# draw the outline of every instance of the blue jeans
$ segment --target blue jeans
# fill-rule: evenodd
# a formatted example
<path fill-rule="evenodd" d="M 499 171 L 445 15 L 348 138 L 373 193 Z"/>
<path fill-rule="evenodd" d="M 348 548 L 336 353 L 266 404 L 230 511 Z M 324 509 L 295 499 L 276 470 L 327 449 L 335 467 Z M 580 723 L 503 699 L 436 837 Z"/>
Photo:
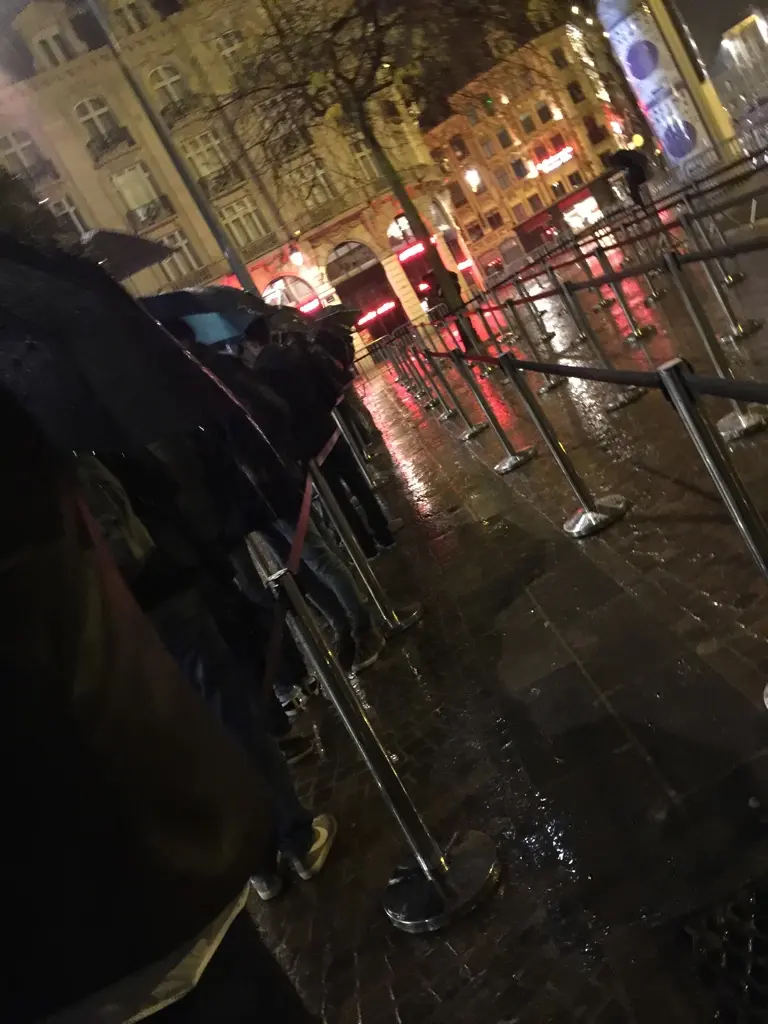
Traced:
<path fill-rule="evenodd" d="M 176 595 L 151 612 L 149 617 L 163 642 L 183 675 L 197 690 L 230 735 L 243 749 L 266 783 L 268 791 L 273 800 L 277 827 L 277 848 L 303 858 L 313 843 L 312 813 L 299 802 L 286 761 L 270 732 L 265 700 L 254 696 L 249 690 L 248 682 L 200 597 L 195 591 L 190 590 Z"/>

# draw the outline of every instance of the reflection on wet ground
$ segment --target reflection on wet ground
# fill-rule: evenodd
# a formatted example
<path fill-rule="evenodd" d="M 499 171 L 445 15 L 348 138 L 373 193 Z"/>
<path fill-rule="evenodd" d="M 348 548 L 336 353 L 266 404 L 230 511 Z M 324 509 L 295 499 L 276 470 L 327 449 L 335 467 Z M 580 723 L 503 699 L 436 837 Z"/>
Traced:
<path fill-rule="evenodd" d="M 380 895 L 403 848 L 372 783 L 342 729 L 322 702 L 311 711 L 322 754 L 297 774 L 307 803 L 337 813 L 342 826 L 334 859 L 316 882 L 295 887 L 270 907 L 253 906 L 266 936 L 307 999 L 330 1024 L 567 1024 L 699 1024 L 715 1020 L 754 1023 L 768 1021 L 768 879 L 768 716 L 761 701 L 768 663 L 768 588 L 751 563 L 671 409 L 657 392 L 615 414 L 605 410 L 608 387 L 573 381 L 541 401 L 583 476 L 596 493 L 621 493 L 633 502 L 628 518 L 588 542 L 570 542 L 559 529 L 575 502 L 541 443 L 538 458 L 504 479 L 492 473 L 501 448 L 490 431 L 463 445 L 457 423 L 442 425 L 384 372 L 367 385 L 366 400 L 384 434 L 393 464 L 385 499 L 407 521 L 396 549 L 376 564 L 395 599 L 424 601 L 424 622 L 390 644 L 388 655 L 361 683 L 375 725 L 429 824 L 443 840 L 469 825 L 484 829 L 497 841 L 505 872 L 499 892 L 469 917 L 432 937 L 411 937 L 392 931 L 380 910 Z M 647 311 L 636 294 L 637 317 L 660 328 L 648 347 L 656 364 L 679 352 L 703 365 L 702 351 L 673 298 Z M 516 444 L 536 443 L 536 434 L 494 373 L 481 386 Z M 768 506 L 763 451 L 768 435 L 735 444 L 733 458 L 758 504 Z M 638 355 L 610 332 L 610 311 L 594 321 L 618 365 L 634 365 Z M 544 316 L 567 346 L 567 322 L 555 303 Z M 470 394 L 454 376 L 455 387 L 475 419 L 480 415 Z M 748 347 L 758 369 L 764 358 L 760 336 Z M 580 347 L 564 357 L 594 364 L 593 354 Z"/>

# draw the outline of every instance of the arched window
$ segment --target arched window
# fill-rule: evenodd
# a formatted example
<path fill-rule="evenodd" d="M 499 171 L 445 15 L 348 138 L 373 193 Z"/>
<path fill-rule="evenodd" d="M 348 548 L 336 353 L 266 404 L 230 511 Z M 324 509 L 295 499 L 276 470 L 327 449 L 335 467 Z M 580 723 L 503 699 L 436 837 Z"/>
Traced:
<path fill-rule="evenodd" d="M 374 252 L 365 244 L 354 241 L 347 241 L 335 247 L 330 254 L 326 267 L 326 273 L 330 284 L 334 285 L 374 266 L 379 262 Z"/>
<path fill-rule="evenodd" d="M 117 122 L 111 110 L 103 97 L 98 96 L 85 99 L 77 103 L 74 108 L 75 115 L 87 132 L 89 139 L 98 140 L 107 137 L 118 129 Z"/>
<path fill-rule="evenodd" d="M 11 174 L 16 175 L 21 174 L 41 163 L 43 159 L 42 155 L 37 145 L 28 133 L 24 131 L 16 131 L 0 137 L 0 164 Z"/>
<path fill-rule="evenodd" d="M 295 308 L 302 306 L 314 298 L 316 298 L 314 290 L 301 278 L 290 275 L 274 279 L 266 288 L 262 294 L 264 301 L 273 306 L 289 306 Z"/>
<path fill-rule="evenodd" d="M 155 91 L 163 106 L 181 101 L 188 93 L 186 86 L 177 68 L 172 65 L 164 65 L 155 69 L 150 73 L 148 78 L 151 88 Z"/>

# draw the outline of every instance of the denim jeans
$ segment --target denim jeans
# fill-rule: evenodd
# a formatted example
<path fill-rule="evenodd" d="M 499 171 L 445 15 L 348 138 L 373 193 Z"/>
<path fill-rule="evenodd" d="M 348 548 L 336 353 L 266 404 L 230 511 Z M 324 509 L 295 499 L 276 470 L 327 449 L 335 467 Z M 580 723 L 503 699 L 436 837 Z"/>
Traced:
<path fill-rule="evenodd" d="M 307 853 L 313 841 L 312 814 L 299 801 L 284 757 L 270 731 L 266 702 L 252 692 L 238 662 L 225 643 L 202 598 L 193 589 L 176 595 L 151 612 L 149 616 L 161 639 L 182 673 L 217 716 L 231 737 L 242 747 L 266 782 L 276 813 L 278 849 L 302 857 Z"/>

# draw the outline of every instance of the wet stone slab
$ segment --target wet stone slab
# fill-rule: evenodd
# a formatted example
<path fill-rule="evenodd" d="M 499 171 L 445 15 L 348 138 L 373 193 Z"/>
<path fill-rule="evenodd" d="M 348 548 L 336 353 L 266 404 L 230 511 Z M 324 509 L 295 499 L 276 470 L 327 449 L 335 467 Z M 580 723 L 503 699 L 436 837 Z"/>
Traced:
<path fill-rule="evenodd" d="M 442 841 L 472 826 L 494 837 L 504 869 L 499 891 L 473 914 L 437 935 L 412 937 L 391 930 L 379 904 L 391 870 L 404 856 L 402 843 L 373 783 L 329 707 L 318 698 L 303 724 L 318 736 L 318 757 L 297 767 L 298 786 L 306 803 L 339 816 L 339 842 L 324 873 L 311 884 L 295 884 L 274 904 L 251 906 L 267 939 L 311 1006 L 330 1024 L 571 1024 L 694 1024 L 723 1019 L 752 1023 L 756 997 L 747 986 L 703 972 L 693 935 L 701 920 L 719 920 L 738 892 L 756 892 L 768 865 L 768 714 L 760 712 L 756 687 L 768 660 L 763 644 L 768 614 L 765 592 L 688 454 L 649 440 L 639 409 L 625 414 L 644 460 L 674 480 L 665 483 L 638 466 L 609 439 L 601 449 L 582 437 L 580 468 L 604 489 L 629 485 L 639 507 L 611 532 L 580 545 L 558 530 L 569 501 L 561 480 L 543 456 L 512 477 L 498 478 L 490 469 L 499 453 L 491 437 L 464 445 L 410 401 L 402 402 L 384 376 L 368 384 L 366 397 L 392 454 L 376 461 L 392 475 L 382 492 L 393 513 L 407 520 L 396 550 L 380 558 L 375 569 L 397 601 L 422 600 L 424 622 L 389 644 L 385 658 L 360 680 L 360 697 L 427 822 Z M 721 555 L 733 576 L 709 572 Z M 665 524 L 679 512 L 688 518 L 669 531 Z"/>

